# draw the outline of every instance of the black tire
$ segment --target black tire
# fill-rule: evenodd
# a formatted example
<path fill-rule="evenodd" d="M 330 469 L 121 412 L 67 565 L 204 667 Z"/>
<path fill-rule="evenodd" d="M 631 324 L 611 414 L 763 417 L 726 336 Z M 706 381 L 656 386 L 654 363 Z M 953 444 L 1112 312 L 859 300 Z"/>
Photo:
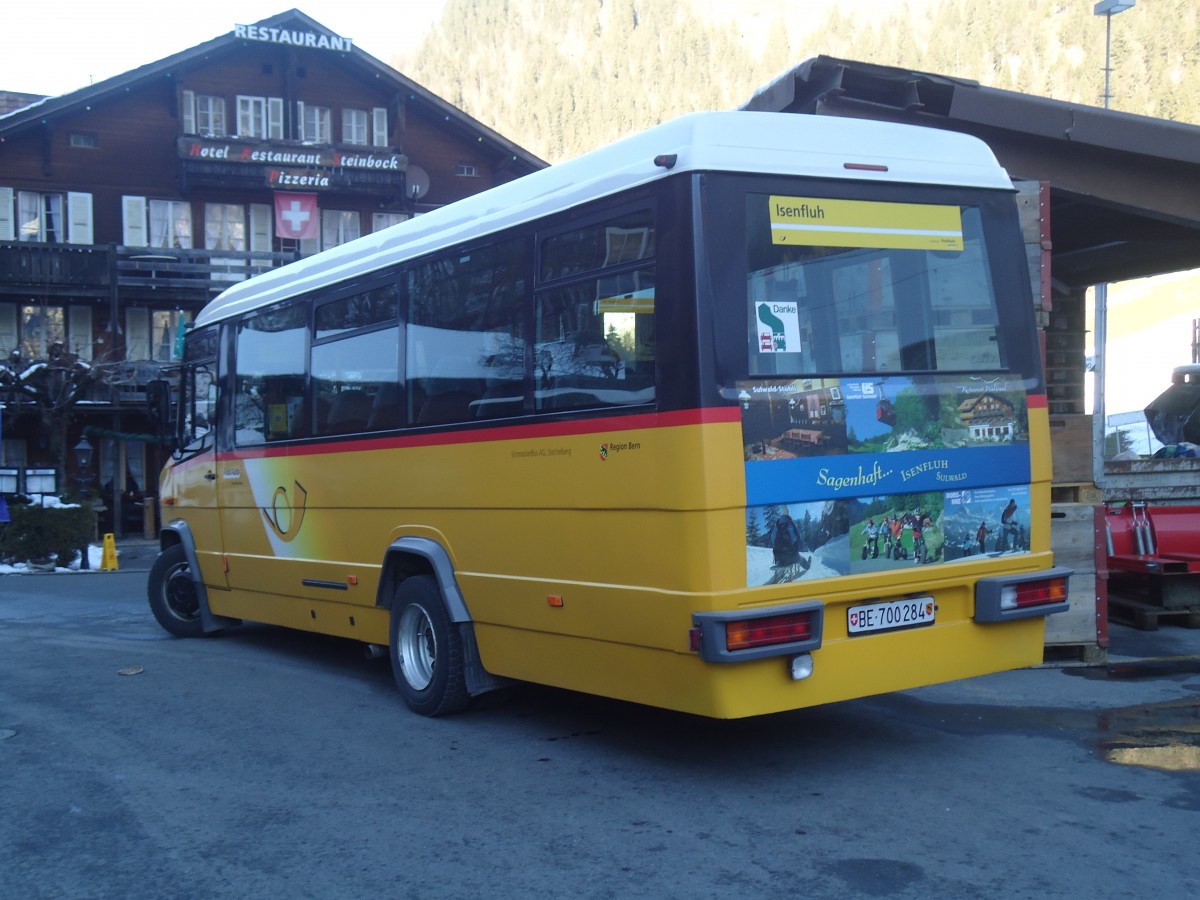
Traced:
<path fill-rule="evenodd" d="M 154 562 L 148 578 L 148 599 L 150 608 L 156 620 L 167 632 L 180 637 L 199 637 L 204 635 L 203 624 L 200 617 L 200 601 L 183 546 L 177 544 L 163 550 Z"/>
<path fill-rule="evenodd" d="M 389 651 L 394 679 L 405 701 L 412 711 L 424 716 L 441 716 L 461 712 L 471 700 L 465 684 L 463 650 L 457 626 L 451 622 L 436 581 L 431 575 L 409 577 L 398 588 L 391 611 Z"/>

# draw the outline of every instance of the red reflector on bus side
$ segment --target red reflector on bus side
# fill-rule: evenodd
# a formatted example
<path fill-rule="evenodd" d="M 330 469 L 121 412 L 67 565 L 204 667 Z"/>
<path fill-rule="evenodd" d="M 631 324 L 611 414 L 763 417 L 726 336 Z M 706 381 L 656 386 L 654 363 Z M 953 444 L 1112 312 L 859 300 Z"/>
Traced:
<path fill-rule="evenodd" d="M 812 612 L 804 612 L 795 614 L 730 621 L 726 623 L 726 646 L 730 651 L 747 649 L 806 640 L 812 637 Z"/>

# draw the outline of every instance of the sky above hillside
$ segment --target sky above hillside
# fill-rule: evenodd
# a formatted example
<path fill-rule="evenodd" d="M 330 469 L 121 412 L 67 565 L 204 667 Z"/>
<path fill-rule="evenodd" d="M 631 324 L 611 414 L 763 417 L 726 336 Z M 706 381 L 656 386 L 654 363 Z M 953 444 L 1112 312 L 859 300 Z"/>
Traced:
<path fill-rule="evenodd" d="M 341 36 L 352 39 L 359 48 L 386 62 L 395 54 L 418 43 L 439 15 L 446 0 L 399 0 L 386 6 L 342 0 L 214 0 L 196 4 L 168 3 L 127 0 L 118 4 L 63 4 L 39 2 L 14 5 L 8 10 L 5 49 L 0 56 L 0 90 L 57 96 L 155 61 L 231 31 L 238 24 L 251 24 L 295 8 Z"/>

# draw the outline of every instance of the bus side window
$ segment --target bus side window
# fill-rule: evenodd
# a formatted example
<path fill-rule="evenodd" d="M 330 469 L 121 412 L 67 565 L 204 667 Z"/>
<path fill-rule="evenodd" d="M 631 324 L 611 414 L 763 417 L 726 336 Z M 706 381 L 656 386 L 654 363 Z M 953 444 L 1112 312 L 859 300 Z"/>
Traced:
<path fill-rule="evenodd" d="M 305 436 L 308 430 L 303 413 L 306 354 L 308 343 L 307 305 L 292 304 L 268 309 L 240 323 L 238 327 L 235 361 L 236 380 L 235 409 L 235 441 L 240 445 Z"/>
<path fill-rule="evenodd" d="M 484 418 L 498 418 L 524 414 L 524 331 L 527 299 L 523 266 L 528 253 L 526 239 L 522 238 L 441 257 L 413 268 L 409 273 L 405 382 L 408 386 L 410 422 L 423 425 L 446 424 Z"/>
<path fill-rule="evenodd" d="M 654 291 L 653 273 L 648 268 L 626 273 L 621 286 L 611 278 L 592 279 L 539 293 L 535 308 L 537 342 L 534 349 L 535 367 L 536 409 L 569 409 L 646 403 L 654 401 Z"/>
<path fill-rule="evenodd" d="M 314 433 L 320 435 L 356 433 L 395 427 L 398 423 L 398 388 L 399 372 L 397 351 L 399 338 L 399 326 L 392 324 L 375 330 L 355 332 L 315 345 L 311 352 L 311 385 L 316 407 L 314 411 Z"/>

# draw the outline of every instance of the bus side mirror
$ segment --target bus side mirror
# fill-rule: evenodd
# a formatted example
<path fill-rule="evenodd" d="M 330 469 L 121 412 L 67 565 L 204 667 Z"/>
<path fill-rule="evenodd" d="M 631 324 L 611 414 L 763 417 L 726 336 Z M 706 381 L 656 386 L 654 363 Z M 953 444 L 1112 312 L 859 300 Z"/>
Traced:
<path fill-rule="evenodd" d="M 146 391 L 147 413 L 152 422 L 159 425 L 168 425 L 171 420 L 171 392 L 169 383 L 162 379 L 155 379 L 146 383 Z"/>

